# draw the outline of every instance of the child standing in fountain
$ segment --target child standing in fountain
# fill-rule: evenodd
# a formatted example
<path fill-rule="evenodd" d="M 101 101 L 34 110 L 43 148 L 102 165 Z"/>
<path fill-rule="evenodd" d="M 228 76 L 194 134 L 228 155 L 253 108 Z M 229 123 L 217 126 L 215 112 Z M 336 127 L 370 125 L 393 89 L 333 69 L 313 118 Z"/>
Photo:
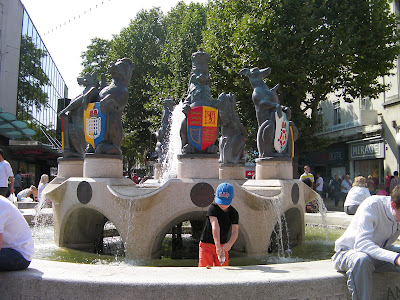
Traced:
<path fill-rule="evenodd" d="M 239 227 L 238 223 L 239 219 L 239 215 L 236 209 L 231 204 L 234 194 L 234 189 L 232 185 L 228 183 L 222 183 L 217 188 L 215 198 L 215 203 L 212 203 L 208 209 L 206 223 L 200 240 L 199 249 L 199 267 L 220 266 L 229 266 L 228 252 L 236 241 L 239 231 Z M 232 227 L 231 236 L 228 241 L 228 234 L 231 227 Z"/>

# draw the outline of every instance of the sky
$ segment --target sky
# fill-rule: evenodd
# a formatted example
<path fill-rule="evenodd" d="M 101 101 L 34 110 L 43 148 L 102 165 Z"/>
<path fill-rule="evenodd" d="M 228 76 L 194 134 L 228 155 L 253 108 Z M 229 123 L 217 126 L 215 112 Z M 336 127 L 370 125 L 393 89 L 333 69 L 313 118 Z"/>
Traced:
<path fill-rule="evenodd" d="M 93 38 L 97 37 L 110 40 L 112 36 L 120 33 L 121 29 L 127 27 L 131 21 L 140 10 L 155 7 L 160 7 L 165 14 L 178 3 L 178 0 L 74 0 L 21 0 L 48 50 L 68 87 L 68 97 L 73 98 L 80 94 L 83 88 L 78 85 L 76 79 L 83 68 L 81 64 L 82 60 L 81 55 L 87 48 Z M 207 3 L 207 0 L 182 0 L 186 3 L 194 2 Z"/>

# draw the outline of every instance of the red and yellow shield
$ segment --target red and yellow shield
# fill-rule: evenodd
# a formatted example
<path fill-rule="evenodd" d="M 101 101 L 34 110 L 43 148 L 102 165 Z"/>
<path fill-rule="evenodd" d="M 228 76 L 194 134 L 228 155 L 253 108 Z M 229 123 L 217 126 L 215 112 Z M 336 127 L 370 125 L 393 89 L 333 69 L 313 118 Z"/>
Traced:
<path fill-rule="evenodd" d="M 216 139 L 217 131 L 218 109 L 212 107 L 206 106 L 199 106 L 191 108 L 191 109 L 187 116 L 187 123 L 188 137 L 189 143 L 193 145 L 197 149 L 201 151 L 214 144 Z"/>

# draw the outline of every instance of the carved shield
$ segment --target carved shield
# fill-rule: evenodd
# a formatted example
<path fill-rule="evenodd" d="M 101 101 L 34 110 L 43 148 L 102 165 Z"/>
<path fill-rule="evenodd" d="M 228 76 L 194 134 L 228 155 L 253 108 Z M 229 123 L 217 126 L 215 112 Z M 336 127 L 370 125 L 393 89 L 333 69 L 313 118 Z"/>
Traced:
<path fill-rule="evenodd" d="M 206 106 L 199 106 L 191 108 L 191 109 L 187 116 L 187 125 L 188 137 L 189 143 L 193 145 L 197 149 L 201 151 L 214 144 L 216 139 L 217 131 L 218 109 L 212 107 Z"/>
<path fill-rule="evenodd" d="M 95 150 L 97 144 L 104 140 L 105 115 L 101 111 L 100 106 L 100 102 L 96 102 L 94 103 L 89 103 L 86 110 L 84 112 L 84 118 L 85 136 L 86 142 L 90 143 Z"/>
<path fill-rule="evenodd" d="M 282 116 L 283 117 L 279 118 L 277 112 L 275 112 L 276 129 L 275 131 L 274 142 L 274 146 L 275 150 L 279 153 L 282 153 L 286 148 L 288 142 L 289 134 L 289 123 L 286 116 L 286 113 L 282 112 Z"/>

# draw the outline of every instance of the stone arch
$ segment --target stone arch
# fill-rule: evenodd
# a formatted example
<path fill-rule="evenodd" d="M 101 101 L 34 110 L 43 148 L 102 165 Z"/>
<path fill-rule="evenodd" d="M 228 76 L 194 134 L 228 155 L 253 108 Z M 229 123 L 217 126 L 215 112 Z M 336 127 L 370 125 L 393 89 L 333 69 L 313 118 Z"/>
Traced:
<path fill-rule="evenodd" d="M 151 255 L 152 258 L 159 258 L 161 250 L 161 247 L 165 236 L 170 229 L 177 224 L 187 220 L 200 221 L 204 220 L 206 215 L 206 211 L 191 211 L 193 212 L 189 212 L 179 215 L 179 216 L 169 220 L 159 229 L 152 246 Z"/>
<path fill-rule="evenodd" d="M 97 253 L 103 244 L 103 231 L 104 225 L 108 219 L 101 213 L 94 209 L 83 207 L 79 207 L 70 212 L 64 224 L 62 234 L 60 237 L 60 246 L 62 246 L 77 250 L 94 253 Z"/>
<path fill-rule="evenodd" d="M 163 241 L 165 236 L 170 229 L 177 224 L 187 220 L 194 221 L 204 221 L 206 217 L 206 211 L 191 211 L 193 212 L 188 212 L 180 215 L 168 221 L 165 225 L 161 227 L 157 234 L 152 246 L 151 257 L 154 259 L 159 258 Z M 246 234 L 242 229 L 239 229 L 239 235 L 237 240 L 235 244 L 232 248 L 232 251 L 238 256 L 243 256 L 244 253 L 247 253 L 247 249 L 248 249 L 246 241 L 247 241 Z"/>
<path fill-rule="evenodd" d="M 281 221 L 282 227 L 281 229 L 278 222 L 277 222 L 271 234 L 269 246 L 269 252 L 275 252 L 279 250 L 283 247 L 284 250 L 290 249 L 301 243 L 304 239 L 304 232 L 303 215 L 298 207 L 290 207 L 281 217 Z M 282 230 L 282 244 L 278 246 L 279 242 L 280 244 L 279 238 L 279 230 Z"/>

